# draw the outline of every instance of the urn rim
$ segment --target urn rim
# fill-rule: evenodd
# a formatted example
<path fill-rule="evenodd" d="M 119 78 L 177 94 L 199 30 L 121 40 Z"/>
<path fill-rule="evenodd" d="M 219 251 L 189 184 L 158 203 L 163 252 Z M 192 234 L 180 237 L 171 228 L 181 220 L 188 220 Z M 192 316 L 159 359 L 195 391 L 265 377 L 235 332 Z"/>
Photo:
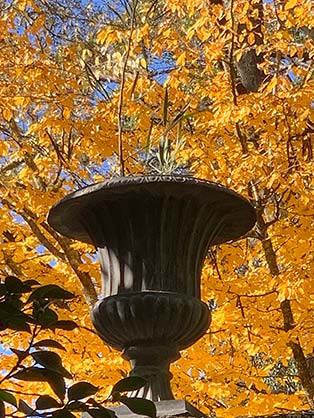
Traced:
<path fill-rule="evenodd" d="M 116 177 L 84 187 L 71 193 L 53 205 L 49 212 L 47 220 L 49 225 L 62 235 L 88 243 L 93 244 L 92 240 L 88 235 L 82 222 L 82 213 L 91 208 L 97 206 L 98 202 L 125 200 L 132 196 L 141 196 L 183 197 L 195 199 L 201 206 L 214 204 L 222 210 L 229 214 L 228 222 L 232 224 L 233 232 L 226 236 L 217 237 L 212 245 L 238 239 L 252 229 L 256 221 L 256 213 L 251 203 L 245 198 L 236 192 L 218 183 L 190 176 L 174 175 L 146 175 L 142 176 Z"/>

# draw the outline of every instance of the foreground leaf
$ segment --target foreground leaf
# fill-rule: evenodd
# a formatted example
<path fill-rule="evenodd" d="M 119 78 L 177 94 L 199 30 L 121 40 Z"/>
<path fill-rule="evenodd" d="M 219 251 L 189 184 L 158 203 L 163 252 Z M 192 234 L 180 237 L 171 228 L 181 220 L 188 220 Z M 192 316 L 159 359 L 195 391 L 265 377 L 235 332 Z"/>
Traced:
<path fill-rule="evenodd" d="M 37 351 L 33 353 L 31 353 L 31 355 L 36 362 L 49 370 L 53 371 L 60 374 L 65 377 L 70 379 L 73 376 L 63 367 L 61 358 L 57 353 L 46 351 Z"/>
<path fill-rule="evenodd" d="M 126 396 L 122 396 L 121 398 L 120 396 L 120 401 L 127 406 L 130 410 L 136 414 L 140 415 L 144 415 L 149 417 L 152 418 L 156 418 L 156 408 L 155 404 L 151 401 L 145 399 L 137 398 L 127 398 Z"/>
<path fill-rule="evenodd" d="M 63 376 L 56 372 L 42 368 L 36 367 L 30 367 L 16 373 L 12 376 L 16 379 L 26 381 L 44 381 L 48 383 L 54 392 L 59 398 L 62 402 L 65 396 L 66 388 L 65 382 Z"/>
<path fill-rule="evenodd" d="M 3 401 L 0 401 L 0 418 L 5 418 L 5 406 Z"/>
<path fill-rule="evenodd" d="M 76 416 L 67 410 L 63 409 L 61 410 L 55 411 L 50 415 L 54 418 L 76 418 Z"/>
<path fill-rule="evenodd" d="M 12 377 L 19 380 L 28 381 L 47 381 L 47 378 L 44 373 L 44 369 L 42 368 L 34 367 L 30 367 L 26 369 L 25 369 L 14 374 Z"/>
<path fill-rule="evenodd" d="M 21 400 L 19 400 L 19 404 L 18 409 L 22 412 L 27 415 L 30 415 L 34 413 L 34 409 L 29 406 L 25 401 Z"/>
<path fill-rule="evenodd" d="M 8 328 L 17 331 L 24 331 L 30 333 L 31 333 L 31 330 L 29 325 L 25 320 L 23 317 L 13 317 L 6 320 L 5 319 L 6 327 Z"/>
<path fill-rule="evenodd" d="M 27 351 L 18 350 L 13 348 L 10 348 L 11 351 L 16 355 L 17 355 L 17 356 L 19 360 L 20 361 L 24 360 L 29 354 L 29 352 Z"/>
<path fill-rule="evenodd" d="M 21 280 L 14 276 L 7 276 L 5 279 L 5 284 L 6 288 L 9 293 L 17 293 L 17 294 L 30 292 L 31 291 L 31 287 L 27 284 L 22 282 Z"/>
<path fill-rule="evenodd" d="M 93 408 L 91 408 L 87 410 L 88 414 L 92 416 L 94 418 L 115 418 L 116 416 L 114 412 L 104 408 L 99 409 Z"/>
<path fill-rule="evenodd" d="M 55 399 L 48 395 L 41 395 L 36 401 L 36 410 L 43 410 L 60 407 L 60 405 Z"/>
<path fill-rule="evenodd" d="M 51 328 L 56 323 L 58 319 L 58 315 L 57 314 L 54 310 L 47 308 L 42 311 L 39 309 L 34 309 L 34 315 L 40 325 L 41 325 L 45 328 Z"/>
<path fill-rule="evenodd" d="M 51 325 L 51 328 L 67 330 L 73 330 L 76 328 L 78 328 L 78 326 L 74 321 L 68 320 L 60 320 Z"/>
<path fill-rule="evenodd" d="M 10 393 L 1 389 L 0 390 L 0 401 L 4 401 L 16 407 L 17 407 L 17 402 L 13 394 Z"/>
<path fill-rule="evenodd" d="M 42 286 L 34 290 L 31 294 L 28 299 L 28 302 L 35 301 L 33 300 L 50 299 L 72 299 L 76 296 L 74 294 L 54 284 L 52 284 L 48 285 Z"/>
<path fill-rule="evenodd" d="M 95 386 L 87 382 L 80 382 L 71 386 L 68 390 L 68 397 L 69 401 L 82 399 L 93 395 L 98 392 L 98 387 Z"/>
<path fill-rule="evenodd" d="M 64 347 L 58 342 L 54 340 L 49 339 L 45 339 L 40 341 L 39 341 L 33 344 L 33 347 L 39 348 L 40 347 L 50 347 L 55 348 L 66 351 Z"/>
<path fill-rule="evenodd" d="M 63 401 L 65 396 L 66 388 L 65 381 L 63 377 L 61 375 L 51 371 L 47 371 L 48 382 L 50 386 L 54 392 L 59 398 L 63 403 Z"/>
<path fill-rule="evenodd" d="M 2 283 L 0 283 L 0 297 L 5 295 L 7 290 L 5 285 Z"/>
<path fill-rule="evenodd" d="M 115 384 L 112 390 L 112 393 L 119 392 L 133 391 L 141 388 L 146 385 L 146 381 L 144 378 L 137 376 L 131 376 L 121 380 Z"/>

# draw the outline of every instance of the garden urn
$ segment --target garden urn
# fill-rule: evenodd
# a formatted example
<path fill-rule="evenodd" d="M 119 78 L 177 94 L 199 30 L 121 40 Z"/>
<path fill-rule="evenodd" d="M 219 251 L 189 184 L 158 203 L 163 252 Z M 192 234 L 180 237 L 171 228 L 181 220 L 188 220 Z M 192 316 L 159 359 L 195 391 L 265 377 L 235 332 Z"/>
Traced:
<path fill-rule="evenodd" d="M 79 190 L 67 196 L 51 209 L 48 219 L 49 224 L 62 235 L 94 245 L 97 250 L 101 268 L 102 293 L 92 311 L 92 321 L 98 334 L 107 344 L 122 352 L 123 357 L 131 362 L 131 375 L 143 376 L 148 383 L 132 396 L 141 396 L 155 401 L 173 399 L 170 384 L 169 364 L 180 357 L 179 352 L 195 343 L 208 329 L 211 317 L 208 305 L 201 301 L 200 286 L 202 268 L 210 246 L 237 239 L 247 233 L 255 224 L 255 212 L 250 203 L 238 194 L 218 184 L 185 176 L 150 176 L 114 178 Z"/>

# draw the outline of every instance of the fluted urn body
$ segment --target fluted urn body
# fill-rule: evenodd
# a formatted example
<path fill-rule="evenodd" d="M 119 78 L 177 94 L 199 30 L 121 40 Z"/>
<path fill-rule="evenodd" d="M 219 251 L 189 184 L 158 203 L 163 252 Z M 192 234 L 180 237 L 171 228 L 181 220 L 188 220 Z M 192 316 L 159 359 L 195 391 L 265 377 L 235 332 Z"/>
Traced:
<path fill-rule="evenodd" d="M 92 321 L 98 333 L 105 342 L 123 352 L 123 356 L 131 362 L 132 374 L 144 376 L 148 382 L 140 395 L 154 400 L 171 399 L 169 364 L 178 358 L 180 350 L 191 345 L 205 333 L 210 323 L 210 312 L 206 304 L 200 300 L 200 280 L 203 263 L 210 246 L 239 238 L 252 228 L 255 222 L 255 213 L 249 202 L 230 190 L 214 183 L 181 176 L 147 176 L 143 177 L 131 177 L 111 180 L 85 188 L 68 196 L 51 209 L 48 219 L 49 224 L 63 235 L 93 244 L 97 249 L 100 262 L 103 288 L 102 297 L 92 310 Z"/>

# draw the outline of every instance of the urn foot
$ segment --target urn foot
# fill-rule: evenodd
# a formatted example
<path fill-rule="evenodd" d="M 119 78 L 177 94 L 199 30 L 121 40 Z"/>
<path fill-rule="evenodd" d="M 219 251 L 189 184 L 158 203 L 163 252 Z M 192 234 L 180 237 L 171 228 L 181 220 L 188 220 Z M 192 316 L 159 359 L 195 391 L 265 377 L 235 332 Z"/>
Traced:
<path fill-rule="evenodd" d="M 171 373 L 169 371 L 169 365 L 180 357 L 179 351 L 190 346 L 202 336 L 209 327 L 210 319 L 210 312 L 206 304 L 193 297 L 171 292 L 146 291 L 144 292 L 119 294 L 105 298 L 97 303 L 92 312 L 92 321 L 99 335 L 106 343 L 123 352 L 123 357 L 130 361 L 132 369 L 130 375 L 136 375 L 146 378 L 147 384 L 141 389 L 131 394 L 131 396 L 142 397 L 156 401 L 174 399 L 170 386 Z"/>

